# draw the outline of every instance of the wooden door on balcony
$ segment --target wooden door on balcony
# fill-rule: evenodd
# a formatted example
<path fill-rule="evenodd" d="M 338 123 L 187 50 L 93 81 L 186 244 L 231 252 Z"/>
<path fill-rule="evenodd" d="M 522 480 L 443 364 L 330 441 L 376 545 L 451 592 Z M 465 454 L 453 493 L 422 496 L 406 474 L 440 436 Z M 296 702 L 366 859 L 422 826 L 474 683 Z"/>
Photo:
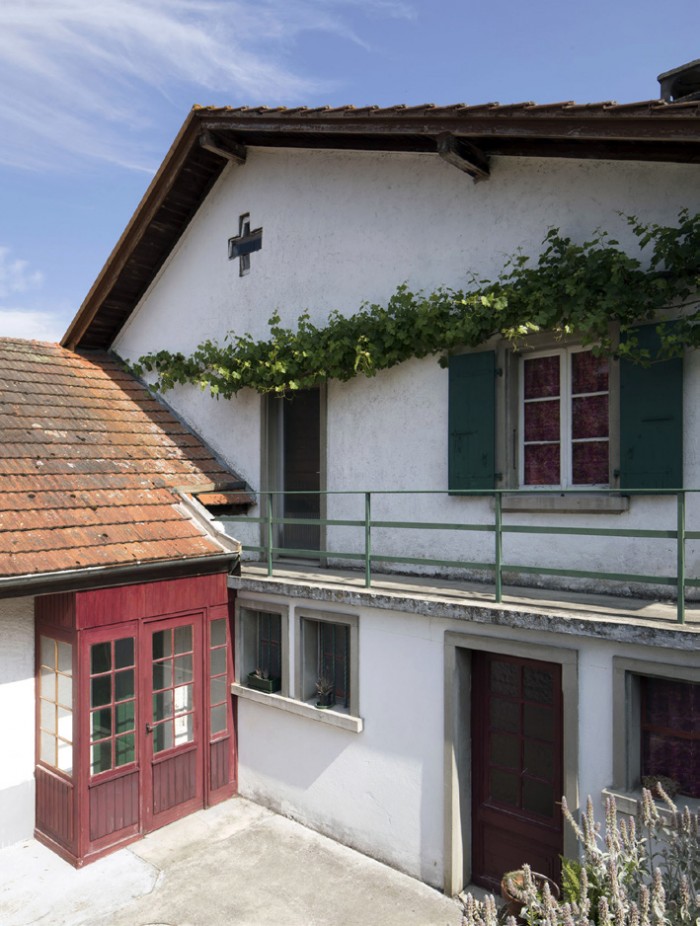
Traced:
<path fill-rule="evenodd" d="M 563 791 L 562 708 L 561 667 L 556 664 L 488 653 L 472 654 L 471 718 L 472 756 L 472 881 L 488 889 L 497 889 L 503 874 L 527 862 L 532 868 L 558 881 L 560 874 L 560 857 L 563 851 L 563 829 L 560 802 Z"/>

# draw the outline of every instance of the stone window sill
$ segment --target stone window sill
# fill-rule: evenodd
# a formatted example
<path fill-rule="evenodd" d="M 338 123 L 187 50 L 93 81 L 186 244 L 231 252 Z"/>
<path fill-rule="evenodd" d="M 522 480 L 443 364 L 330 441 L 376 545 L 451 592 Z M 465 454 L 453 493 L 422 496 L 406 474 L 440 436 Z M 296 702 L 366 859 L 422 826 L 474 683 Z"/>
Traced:
<path fill-rule="evenodd" d="M 504 494 L 502 498 L 502 510 L 509 512 L 527 512 L 540 513 L 555 512 L 593 514 L 597 513 L 606 514 L 618 514 L 628 511 L 630 506 L 630 496 L 616 495 L 600 495 L 593 491 L 589 494 L 585 493 L 570 495 L 564 492 L 560 494 L 553 493 L 539 494 L 522 493 Z"/>
<path fill-rule="evenodd" d="M 641 789 L 628 791 L 609 788 L 602 791 L 604 797 L 614 797 L 618 812 L 633 816 L 637 814 L 641 801 L 642 796 Z M 692 798 L 678 795 L 673 800 L 680 812 L 686 805 L 692 813 L 700 812 L 700 799 Z M 662 816 L 671 817 L 671 812 L 661 800 L 657 798 L 656 803 Z"/>
<path fill-rule="evenodd" d="M 231 693 L 236 696 L 324 724 L 356 733 L 363 732 L 363 719 L 346 713 L 342 713 L 336 709 L 319 709 L 312 704 L 296 700 L 277 693 L 273 694 L 258 691 L 233 682 L 231 689 Z"/>

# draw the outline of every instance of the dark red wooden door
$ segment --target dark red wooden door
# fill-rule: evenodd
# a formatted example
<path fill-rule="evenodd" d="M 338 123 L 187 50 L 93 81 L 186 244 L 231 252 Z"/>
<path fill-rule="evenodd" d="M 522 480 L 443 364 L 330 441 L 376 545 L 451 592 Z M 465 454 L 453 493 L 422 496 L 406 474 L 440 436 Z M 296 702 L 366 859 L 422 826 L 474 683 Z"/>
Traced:
<path fill-rule="evenodd" d="M 486 653 L 474 653 L 472 663 L 472 881 L 491 890 L 497 888 L 504 873 L 529 862 L 532 868 L 558 881 L 560 873 L 560 856 L 563 850 L 563 830 L 560 803 L 563 788 L 561 667 L 555 664 Z"/>
<path fill-rule="evenodd" d="M 202 621 L 200 613 L 147 623 L 143 629 L 142 685 L 145 722 L 144 733 L 145 778 L 143 787 L 144 805 L 144 830 L 149 831 L 204 806 L 203 775 L 203 746 Z"/>

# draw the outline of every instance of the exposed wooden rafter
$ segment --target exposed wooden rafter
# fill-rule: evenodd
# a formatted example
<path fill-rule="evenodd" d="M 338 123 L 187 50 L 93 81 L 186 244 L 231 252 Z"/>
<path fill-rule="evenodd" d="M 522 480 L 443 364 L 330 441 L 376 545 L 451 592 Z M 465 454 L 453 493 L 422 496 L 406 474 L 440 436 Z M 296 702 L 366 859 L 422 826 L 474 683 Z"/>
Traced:
<path fill-rule="evenodd" d="M 199 137 L 199 142 L 200 146 L 210 152 L 240 164 L 244 164 L 246 160 L 246 147 L 230 139 L 214 133 L 210 131 L 203 131 Z"/>
<path fill-rule="evenodd" d="M 447 162 L 470 175 L 475 182 L 489 178 L 490 174 L 488 159 L 486 155 L 475 146 L 450 134 L 440 135 L 436 140 L 438 154 Z"/>

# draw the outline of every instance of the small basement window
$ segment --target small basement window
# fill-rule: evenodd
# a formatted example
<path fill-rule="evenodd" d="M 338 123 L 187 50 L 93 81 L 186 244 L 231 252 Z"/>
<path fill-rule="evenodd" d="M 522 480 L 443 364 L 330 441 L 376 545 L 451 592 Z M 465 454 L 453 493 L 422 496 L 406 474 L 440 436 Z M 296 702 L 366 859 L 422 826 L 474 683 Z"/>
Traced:
<path fill-rule="evenodd" d="M 270 694 L 278 692 L 286 695 L 289 689 L 287 665 L 287 642 L 288 612 L 286 608 L 273 608 L 267 603 L 256 604 L 243 603 L 239 600 L 237 604 L 238 661 L 237 670 L 237 681 L 241 684 Z"/>
<path fill-rule="evenodd" d="M 646 776 L 664 776 L 678 782 L 680 793 L 693 798 L 700 798 L 700 684 L 653 677 L 641 677 L 639 681 L 640 689 L 640 775 L 642 782 Z"/>
<path fill-rule="evenodd" d="M 300 674 L 298 688 L 300 700 L 316 703 L 320 700 L 317 691 L 317 683 L 322 680 L 332 687 L 329 706 L 348 711 L 352 715 L 359 716 L 358 625 L 358 616 L 327 613 L 305 612 L 299 616 L 298 634 L 300 642 Z"/>

